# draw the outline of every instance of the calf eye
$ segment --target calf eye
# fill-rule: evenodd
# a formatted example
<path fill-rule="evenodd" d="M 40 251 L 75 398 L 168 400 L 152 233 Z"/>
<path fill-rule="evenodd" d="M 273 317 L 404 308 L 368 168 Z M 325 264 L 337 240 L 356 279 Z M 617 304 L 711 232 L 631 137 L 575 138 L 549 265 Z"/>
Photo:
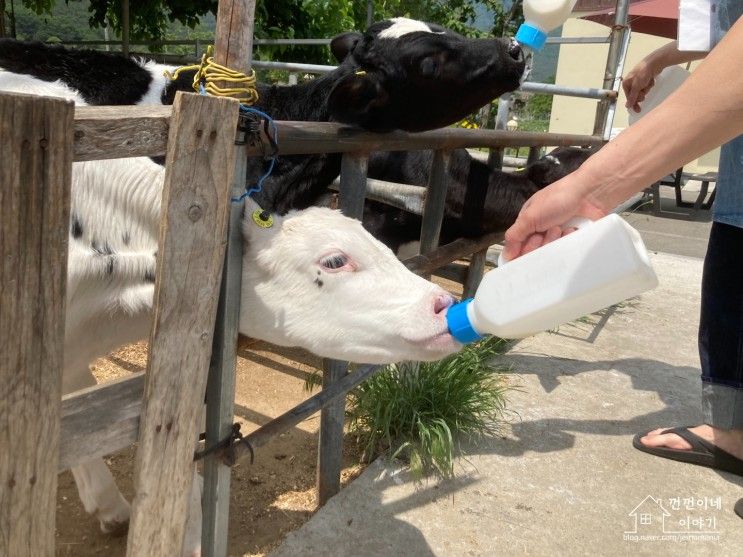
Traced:
<path fill-rule="evenodd" d="M 342 268 L 348 264 L 349 259 L 345 254 L 341 253 L 336 253 L 320 259 L 320 265 L 326 270 L 337 270 Z"/>
<path fill-rule="evenodd" d="M 423 59 L 420 64 L 420 72 L 423 77 L 432 77 L 435 75 L 438 68 L 437 63 L 432 57 L 428 57 Z"/>

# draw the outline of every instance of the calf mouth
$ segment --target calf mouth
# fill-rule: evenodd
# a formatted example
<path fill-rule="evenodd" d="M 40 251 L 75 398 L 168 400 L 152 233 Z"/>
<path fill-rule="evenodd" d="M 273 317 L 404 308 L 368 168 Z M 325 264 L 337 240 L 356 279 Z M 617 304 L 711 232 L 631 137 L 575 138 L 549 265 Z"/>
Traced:
<path fill-rule="evenodd" d="M 434 352 L 438 354 L 445 355 L 457 351 L 461 348 L 461 344 L 455 340 L 449 332 L 448 327 L 443 329 L 431 335 L 418 338 L 412 338 L 404 336 L 402 338 L 409 343 L 427 352 Z"/>

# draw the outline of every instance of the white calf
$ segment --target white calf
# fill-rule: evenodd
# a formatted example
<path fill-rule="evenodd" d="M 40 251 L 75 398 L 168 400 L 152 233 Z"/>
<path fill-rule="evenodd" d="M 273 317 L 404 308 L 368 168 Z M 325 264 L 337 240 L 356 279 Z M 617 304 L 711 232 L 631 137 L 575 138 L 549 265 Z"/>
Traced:
<path fill-rule="evenodd" d="M 249 216 L 257 206 L 249 200 L 243 227 L 245 239 L 240 333 L 279 344 L 303 347 L 322 356 L 368 363 L 383 363 L 409 359 L 429 360 L 443 357 L 460 347 L 447 332 L 444 314 L 452 300 L 445 291 L 408 271 L 389 249 L 369 235 L 357 221 L 325 208 L 312 208 L 276 216 L 270 229 L 259 227 Z M 73 164 L 73 178 L 65 346 L 64 393 L 68 393 L 96 383 L 88 364 L 119 346 L 145 337 L 150 327 L 163 168 L 145 158 Z M 101 459 L 97 459 L 72 469 L 86 510 L 99 518 L 102 530 L 108 532 L 124 527 L 130 510 Z M 189 555 L 197 550 L 200 528 L 199 507 L 194 507 L 184 549 Z M 197 483 L 191 498 L 198 502 Z"/>

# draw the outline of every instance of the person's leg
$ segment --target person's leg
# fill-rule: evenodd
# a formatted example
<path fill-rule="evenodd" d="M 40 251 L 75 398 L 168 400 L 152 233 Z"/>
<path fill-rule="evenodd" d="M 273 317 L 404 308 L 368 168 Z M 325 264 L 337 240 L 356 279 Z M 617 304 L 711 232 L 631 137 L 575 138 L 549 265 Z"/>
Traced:
<path fill-rule="evenodd" d="M 705 425 L 689 428 L 691 432 L 733 455 L 743 459 L 743 228 L 716 222 L 712 228 L 703 272 L 701 311 L 699 334 L 699 347 L 702 371 L 702 398 Z M 648 447 L 663 447 L 682 450 L 689 450 L 692 445 L 674 433 L 664 433 L 665 427 L 651 432 L 641 439 L 642 444 Z"/>

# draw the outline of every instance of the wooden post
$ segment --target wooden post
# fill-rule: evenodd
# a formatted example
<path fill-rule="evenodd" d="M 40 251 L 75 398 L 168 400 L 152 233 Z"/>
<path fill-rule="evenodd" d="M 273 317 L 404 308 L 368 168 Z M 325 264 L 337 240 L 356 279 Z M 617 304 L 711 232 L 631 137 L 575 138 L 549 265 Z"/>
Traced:
<path fill-rule="evenodd" d="M 463 299 L 473 297 L 483 277 L 486 258 L 488 247 L 472 254 L 463 285 Z"/>
<path fill-rule="evenodd" d="M 144 400 L 135 470 L 135 495 L 127 547 L 127 556 L 177 555 L 181 553 L 193 467 L 194 442 L 200 426 L 221 276 L 228 216 L 230 208 L 229 190 L 234 168 L 234 143 L 239 105 L 235 100 L 178 93 L 174 105 L 168 149 L 163 197 L 154 313 Z"/>
<path fill-rule="evenodd" d="M 241 296 L 242 264 L 242 240 L 241 221 L 243 204 L 233 204 L 229 219 L 228 243 L 223 272 L 223 283 L 221 288 L 207 392 L 206 427 L 206 446 L 212 446 L 229 435 L 234 418 L 236 352 Z M 204 557 L 223 557 L 227 556 L 230 486 L 231 469 L 213 455 L 204 460 L 203 524 L 202 531 L 202 550 Z M 233 69 L 249 73 L 251 68 L 253 39 L 255 0 L 221 0 L 219 4 L 215 41 L 215 61 Z M 231 188 L 231 195 L 237 198 L 245 190 L 248 156 L 246 147 L 232 147 L 236 154 L 234 176 Z"/>
<path fill-rule="evenodd" d="M 318 445 L 317 488 L 319 506 L 323 504 L 340 490 L 340 477 L 342 465 L 343 430 L 345 414 L 345 394 L 328 405 L 321 411 L 320 431 Z M 340 181 L 340 208 L 344 215 L 361 220 L 363 216 L 368 162 L 367 155 L 352 154 L 346 153 L 342 158 Z M 333 384 L 344 378 L 348 371 L 348 362 L 328 359 L 323 359 L 323 390 L 330 388 Z"/>
<path fill-rule="evenodd" d="M 54 554 L 54 539 L 64 334 L 66 273 L 74 107 L 71 102 L 56 99 L 0 94 L 0 269 L 0 448 L 0 555 L 38 557 Z"/>
<path fill-rule="evenodd" d="M 130 5 L 129 0 L 122 0 L 121 7 L 122 5 L 122 19 L 121 24 L 122 32 L 122 52 L 124 56 L 129 56 L 130 30 Z"/>
<path fill-rule="evenodd" d="M 421 228 L 420 247 L 419 253 L 425 254 L 434 250 L 438 247 L 441 226 L 443 219 L 448 183 L 448 166 L 451 152 L 438 150 L 434 154 L 427 193 L 424 208 Z"/>

